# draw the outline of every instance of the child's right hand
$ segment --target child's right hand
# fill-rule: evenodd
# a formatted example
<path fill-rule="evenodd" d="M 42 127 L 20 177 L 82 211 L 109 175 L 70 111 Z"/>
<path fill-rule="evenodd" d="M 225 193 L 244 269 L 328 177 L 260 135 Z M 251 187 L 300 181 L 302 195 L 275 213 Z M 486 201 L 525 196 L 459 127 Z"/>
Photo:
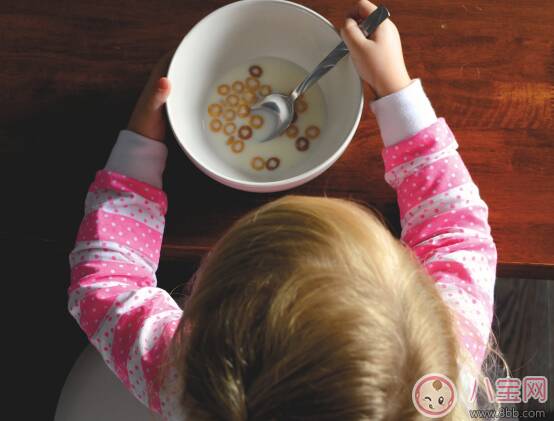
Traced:
<path fill-rule="evenodd" d="M 360 76 L 368 83 L 378 97 L 385 96 L 396 92 L 408 86 L 411 82 L 404 62 L 399 32 L 393 22 L 389 19 L 384 20 L 368 39 L 359 28 L 358 24 L 370 15 L 378 7 L 367 0 L 358 0 L 341 30 L 341 36 L 349 49 L 354 63 Z"/>

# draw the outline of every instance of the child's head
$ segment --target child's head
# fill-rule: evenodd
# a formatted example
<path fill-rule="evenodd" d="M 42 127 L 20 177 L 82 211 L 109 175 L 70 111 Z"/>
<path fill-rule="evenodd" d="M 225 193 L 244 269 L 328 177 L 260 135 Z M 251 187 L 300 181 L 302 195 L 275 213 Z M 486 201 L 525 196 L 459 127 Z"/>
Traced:
<path fill-rule="evenodd" d="M 183 321 L 174 342 L 178 370 L 183 376 L 183 404 L 193 419 L 258 420 L 386 420 L 419 419 L 411 399 L 412 387 L 425 374 L 438 372 L 459 383 L 457 360 L 459 351 L 449 312 L 428 276 L 406 247 L 393 237 L 377 216 L 359 205 L 341 199 L 289 196 L 268 204 L 239 220 L 218 243 L 199 269 L 193 294 L 185 304 Z M 189 327 L 190 335 L 182 334 Z"/>

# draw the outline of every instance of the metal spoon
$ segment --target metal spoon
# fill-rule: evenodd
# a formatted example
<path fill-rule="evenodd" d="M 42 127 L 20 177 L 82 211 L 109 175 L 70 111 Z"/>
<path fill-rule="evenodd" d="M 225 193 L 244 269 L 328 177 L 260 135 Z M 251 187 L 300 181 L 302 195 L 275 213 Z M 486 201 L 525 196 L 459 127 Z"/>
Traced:
<path fill-rule="evenodd" d="M 342 58 L 348 54 L 348 49 L 343 41 L 336 48 L 332 50 L 322 62 L 292 91 L 290 95 L 276 94 L 272 94 L 263 98 L 252 107 L 252 111 L 264 111 L 272 117 L 276 123 L 272 131 L 265 137 L 259 140 L 259 142 L 265 142 L 274 138 L 282 134 L 290 125 L 292 121 L 294 113 L 294 104 L 297 98 L 308 89 L 338 63 Z M 384 6 L 380 6 L 359 25 L 366 38 L 386 19 L 390 16 L 389 12 Z"/>

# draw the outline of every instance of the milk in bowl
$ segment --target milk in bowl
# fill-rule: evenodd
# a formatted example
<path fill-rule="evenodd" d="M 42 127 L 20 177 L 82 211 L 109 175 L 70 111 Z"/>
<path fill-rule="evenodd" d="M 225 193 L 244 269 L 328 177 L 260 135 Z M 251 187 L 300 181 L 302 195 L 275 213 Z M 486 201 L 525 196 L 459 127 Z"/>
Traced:
<path fill-rule="evenodd" d="M 274 126 L 273 117 L 265 112 L 252 110 L 253 105 L 262 98 L 272 93 L 289 94 L 307 75 L 306 70 L 290 61 L 275 57 L 259 57 L 242 63 L 223 72 L 210 88 L 205 106 L 204 118 L 202 123 L 207 141 L 219 157 L 237 170 L 254 180 L 263 181 L 278 179 L 306 159 L 309 154 L 315 153 L 320 146 L 320 137 L 325 130 L 326 116 L 326 108 L 324 96 L 317 82 L 296 100 L 293 122 L 283 134 L 266 142 L 259 142 Z"/>

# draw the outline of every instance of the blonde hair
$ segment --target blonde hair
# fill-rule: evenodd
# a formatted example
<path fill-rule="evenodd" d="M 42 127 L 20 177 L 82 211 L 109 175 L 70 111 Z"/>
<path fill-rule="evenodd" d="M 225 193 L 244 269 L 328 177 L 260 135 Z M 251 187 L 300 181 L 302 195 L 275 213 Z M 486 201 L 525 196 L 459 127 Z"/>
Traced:
<path fill-rule="evenodd" d="M 346 200 L 297 196 L 287 196 L 266 205 L 240 219 L 220 240 L 198 269 L 193 294 L 184 304 L 184 315 L 173 341 L 171 359 L 180 377 L 182 405 L 193 420 L 412 420 L 427 419 L 417 412 L 412 402 L 412 388 L 418 379 L 427 373 L 442 373 L 461 386 L 457 360 L 464 358 L 455 333 L 451 315 L 430 278 L 408 249 L 392 236 L 377 214 L 362 206 Z M 459 406 L 444 419 L 468 419 L 466 409 Z"/>

